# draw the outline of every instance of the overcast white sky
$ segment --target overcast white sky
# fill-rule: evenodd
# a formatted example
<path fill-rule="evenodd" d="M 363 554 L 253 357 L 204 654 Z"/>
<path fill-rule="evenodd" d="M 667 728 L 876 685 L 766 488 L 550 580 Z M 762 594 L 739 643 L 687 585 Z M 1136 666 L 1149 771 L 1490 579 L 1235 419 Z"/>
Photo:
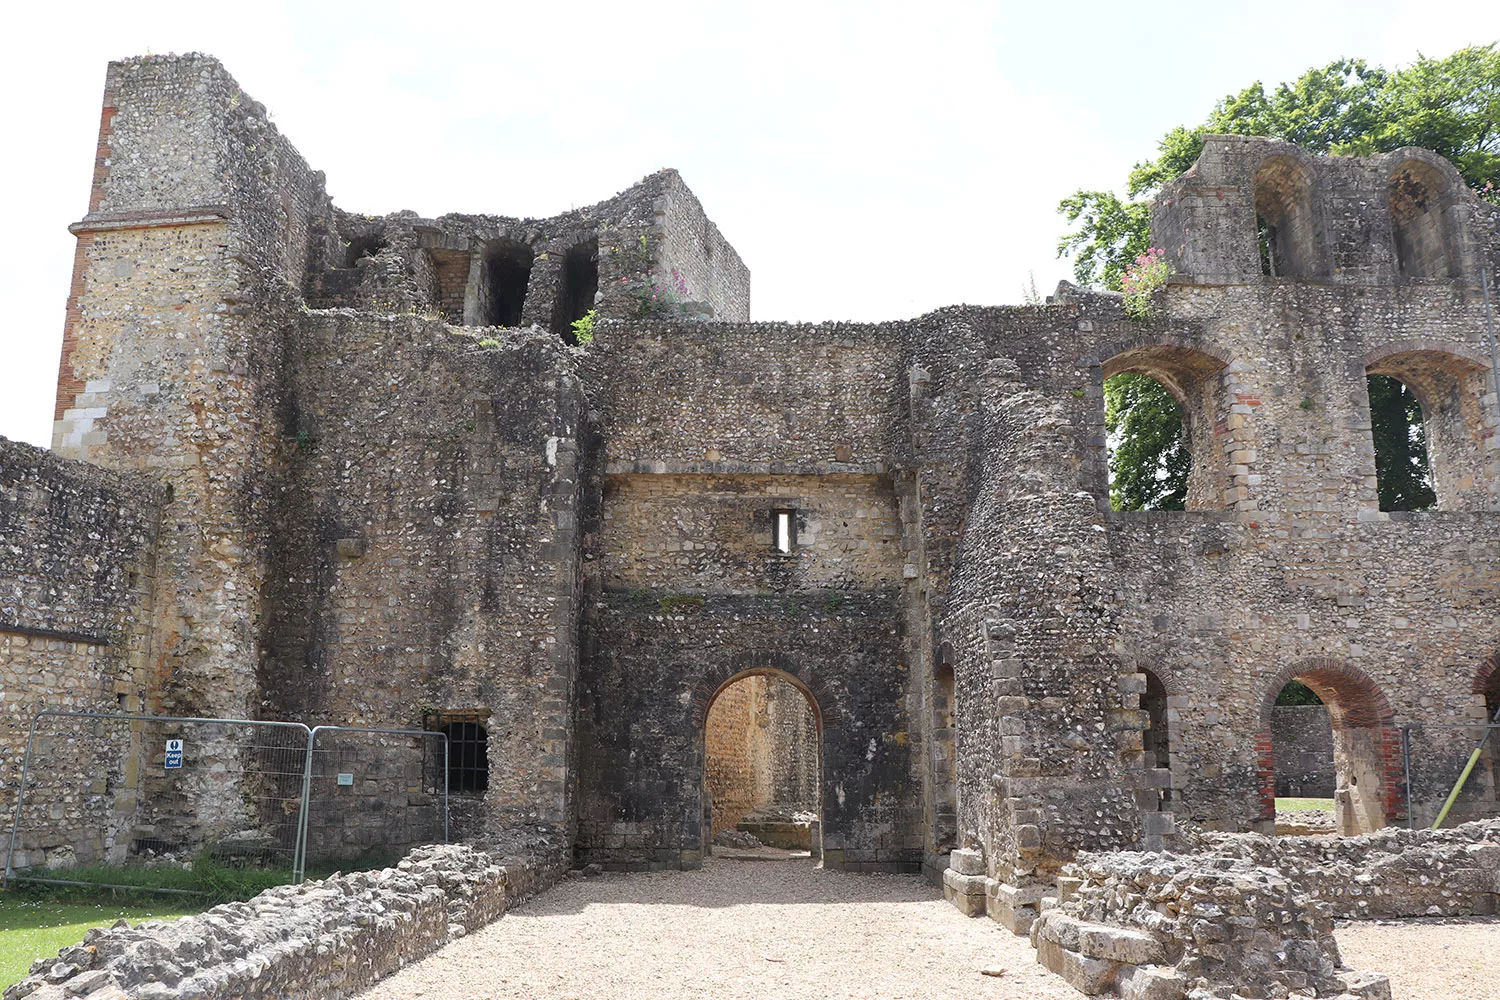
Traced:
<path fill-rule="evenodd" d="M 676 166 L 752 271 L 754 319 L 900 319 L 951 303 L 1016 303 L 1030 271 L 1044 293 L 1070 271 L 1053 250 L 1064 227 L 1055 203 L 1077 187 L 1117 187 L 1168 127 L 1202 120 L 1216 99 L 1259 78 L 1269 85 L 1346 54 L 1392 66 L 1500 37 L 1500 6 L 1425 0 L 1243 4 L 928 2 L 785 3 L 515 2 L 113 3 L 33 4 L 4 16 L 11 42 L 0 65 L 4 149 L 0 169 L 11 230 L 0 244 L 0 435 L 46 445 L 74 241 L 65 228 L 86 210 L 105 63 L 134 53 L 203 51 L 218 56 L 327 181 L 340 207 L 374 214 L 409 208 L 428 216 L 454 211 L 543 216 L 603 199 L 662 166 Z"/>

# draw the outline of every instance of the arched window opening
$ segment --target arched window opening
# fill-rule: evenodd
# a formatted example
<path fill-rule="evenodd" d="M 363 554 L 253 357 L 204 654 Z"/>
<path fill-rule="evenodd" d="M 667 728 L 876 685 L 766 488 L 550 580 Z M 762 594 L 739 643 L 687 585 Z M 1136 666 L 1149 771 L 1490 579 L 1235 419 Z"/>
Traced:
<path fill-rule="evenodd" d="M 1491 721 L 1495 720 L 1497 712 L 1500 712 L 1500 669 L 1496 669 L 1490 674 L 1483 693 L 1486 711 L 1486 718 Z M 1492 741 L 1496 738 L 1492 736 Z"/>
<path fill-rule="evenodd" d="M 479 722 L 472 719 L 441 721 L 436 728 L 448 737 L 448 789 L 450 794 L 481 793 L 487 790 L 489 773 L 487 750 L 487 728 Z"/>
<path fill-rule="evenodd" d="M 1142 372 L 1126 371 L 1107 378 L 1104 383 L 1106 441 L 1108 452 L 1109 494 L 1111 510 L 1186 510 L 1192 458 L 1181 408 L 1174 394 L 1158 379 Z"/>
<path fill-rule="evenodd" d="M 778 674 L 752 674 L 731 682 L 718 693 L 709 708 L 705 724 L 705 786 L 712 843 L 721 853 L 768 848 L 797 853 L 820 854 L 821 836 L 821 736 L 817 714 L 805 692 Z"/>
<path fill-rule="evenodd" d="M 373 234 L 354 238 L 348 245 L 345 255 L 344 267 L 351 268 L 358 266 L 362 260 L 375 258 L 382 250 L 386 249 L 388 244 L 384 237 L 377 234 Z"/>
<path fill-rule="evenodd" d="M 1227 362 L 1198 349 L 1170 344 L 1155 344 L 1121 349 L 1101 363 L 1104 404 L 1105 483 L 1112 510 L 1182 510 L 1221 509 L 1230 499 L 1221 450 L 1215 444 L 1212 413 L 1215 376 Z"/>
<path fill-rule="evenodd" d="M 1389 205 L 1397 269 L 1399 276 L 1420 280 L 1456 278 L 1454 259 L 1447 235 L 1443 212 L 1448 185 L 1441 173 L 1429 164 L 1414 160 L 1402 164 L 1392 175 L 1388 188 Z"/>
<path fill-rule="evenodd" d="M 1349 836 L 1374 832 L 1386 824 L 1387 801 L 1394 793 L 1385 786 L 1385 776 L 1399 771 L 1399 757 L 1390 760 L 1391 748 L 1399 745 L 1389 705 L 1377 686 L 1360 672 L 1331 661 L 1314 661 L 1278 685 L 1272 702 L 1265 707 L 1271 757 L 1262 763 L 1273 795 L 1278 834 L 1336 833 Z"/>
<path fill-rule="evenodd" d="M 511 327 L 520 326 L 533 262 L 533 253 L 530 247 L 513 241 L 503 240 L 488 245 L 484 251 L 479 307 L 481 325 Z"/>
<path fill-rule="evenodd" d="M 1254 205 L 1263 274 L 1277 277 L 1312 278 L 1320 274 L 1317 232 L 1312 204 L 1311 183 L 1305 170 L 1295 159 L 1285 156 L 1271 156 L 1261 163 L 1254 177 Z"/>
<path fill-rule="evenodd" d="M 1379 509 L 1383 511 L 1415 511 L 1432 509 L 1437 502 L 1429 459 L 1421 404 L 1406 384 L 1392 375 L 1371 374 L 1367 379 L 1372 435 L 1374 445 Z"/>
<path fill-rule="evenodd" d="M 573 331 L 573 323 L 582 318 L 593 308 L 599 282 L 598 243 L 596 239 L 576 245 L 566 253 L 562 265 L 560 286 L 553 319 L 553 328 L 568 344 L 576 344 L 576 337 Z"/>

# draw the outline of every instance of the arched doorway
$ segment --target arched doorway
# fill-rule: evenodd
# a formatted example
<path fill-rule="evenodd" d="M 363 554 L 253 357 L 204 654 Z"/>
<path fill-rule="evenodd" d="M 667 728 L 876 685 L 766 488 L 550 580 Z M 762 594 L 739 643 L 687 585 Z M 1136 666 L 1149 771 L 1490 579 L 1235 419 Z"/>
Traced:
<path fill-rule="evenodd" d="M 1325 707 L 1332 739 L 1334 782 L 1333 794 L 1335 829 L 1339 835 L 1356 835 L 1377 831 L 1401 811 L 1400 778 L 1401 773 L 1400 738 L 1389 703 L 1377 684 L 1359 669 L 1334 659 L 1316 658 L 1302 661 L 1282 670 L 1268 687 L 1262 708 L 1261 765 L 1263 812 L 1267 817 L 1275 814 L 1277 754 L 1291 752 L 1290 746 L 1277 747 L 1272 721 L 1278 698 L 1293 680 L 1307 687 Z"/>
<path fill-rule="evenodd" d="M 705 854 L 717 847 L 733 850 L 755 846 L 744 835 L 752 836 L 763 846 L 821 856 L 822 716 L 812 695 L 795 679 L 778 671 L 766 670 L 740 673 L 721 686 L 710 701 L 704 724 L 704 820 Z"/>

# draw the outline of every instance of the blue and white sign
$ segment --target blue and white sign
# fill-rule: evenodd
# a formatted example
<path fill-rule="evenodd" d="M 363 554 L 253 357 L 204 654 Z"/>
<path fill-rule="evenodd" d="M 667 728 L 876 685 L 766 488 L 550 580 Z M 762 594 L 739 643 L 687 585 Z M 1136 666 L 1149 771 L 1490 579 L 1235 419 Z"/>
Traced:
<path fill-rule="evenodd" d="M 183 767 L 184 741 L 179 738 L 166 740 L 165 763 L 165 769 L 179 769 Z"/>

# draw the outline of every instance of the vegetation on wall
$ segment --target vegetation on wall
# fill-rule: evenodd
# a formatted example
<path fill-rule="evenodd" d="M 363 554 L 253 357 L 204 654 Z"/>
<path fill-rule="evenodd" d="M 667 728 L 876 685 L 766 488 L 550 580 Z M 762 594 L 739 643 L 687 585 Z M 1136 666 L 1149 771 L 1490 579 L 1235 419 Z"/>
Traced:
<path fill-rule="evenodd" d="M 1059 210 L 1074 228 L 1059 240 L 1059 255 L 1071 256 L 1079 283 L 1124 292 L 1127 273 L 1150 249 L 1150 201 L 1161 187 L 1189 169 L 1200 155 L 1205 134 L 1260 135 L 1295 143 L 1314 153 L 1369 155 L 1412 145 L 1430 149 L 1448 158 L 1480 196 L 1500 203 L 1500 52 L 1495 44 L 1465 48 L 1443 58 L 1424 58 L 1394 71 L 1356 59 L 1343 59 L 1307 71 L 1296 80 L 1268 91 L 1260 81 L 1222 99 L 1199 126 L 1173 128 L 1159 141 L 1156 157 L 1136 164 L 1127 181 L 1125 198 L 1107 190 L 1079 190 L 1061 201 Z M 1175 509 L 1187 492 L 1183 443 L 1165 432 L 1181 424 L 1175 401 L 1166 390 L 1113 379 L 1105 387 L 1107 422 L 1112 411 L 1111 500 L 1119 509 Z M 1420 510 L 1434 504 L 1418 408 L 1408 392 L 1377 388 L 1371 383 L 1371 417 L 1376 428 L 1381 510 Z M 1381 451 L 1382 434 L 1389 450 Z"/>

